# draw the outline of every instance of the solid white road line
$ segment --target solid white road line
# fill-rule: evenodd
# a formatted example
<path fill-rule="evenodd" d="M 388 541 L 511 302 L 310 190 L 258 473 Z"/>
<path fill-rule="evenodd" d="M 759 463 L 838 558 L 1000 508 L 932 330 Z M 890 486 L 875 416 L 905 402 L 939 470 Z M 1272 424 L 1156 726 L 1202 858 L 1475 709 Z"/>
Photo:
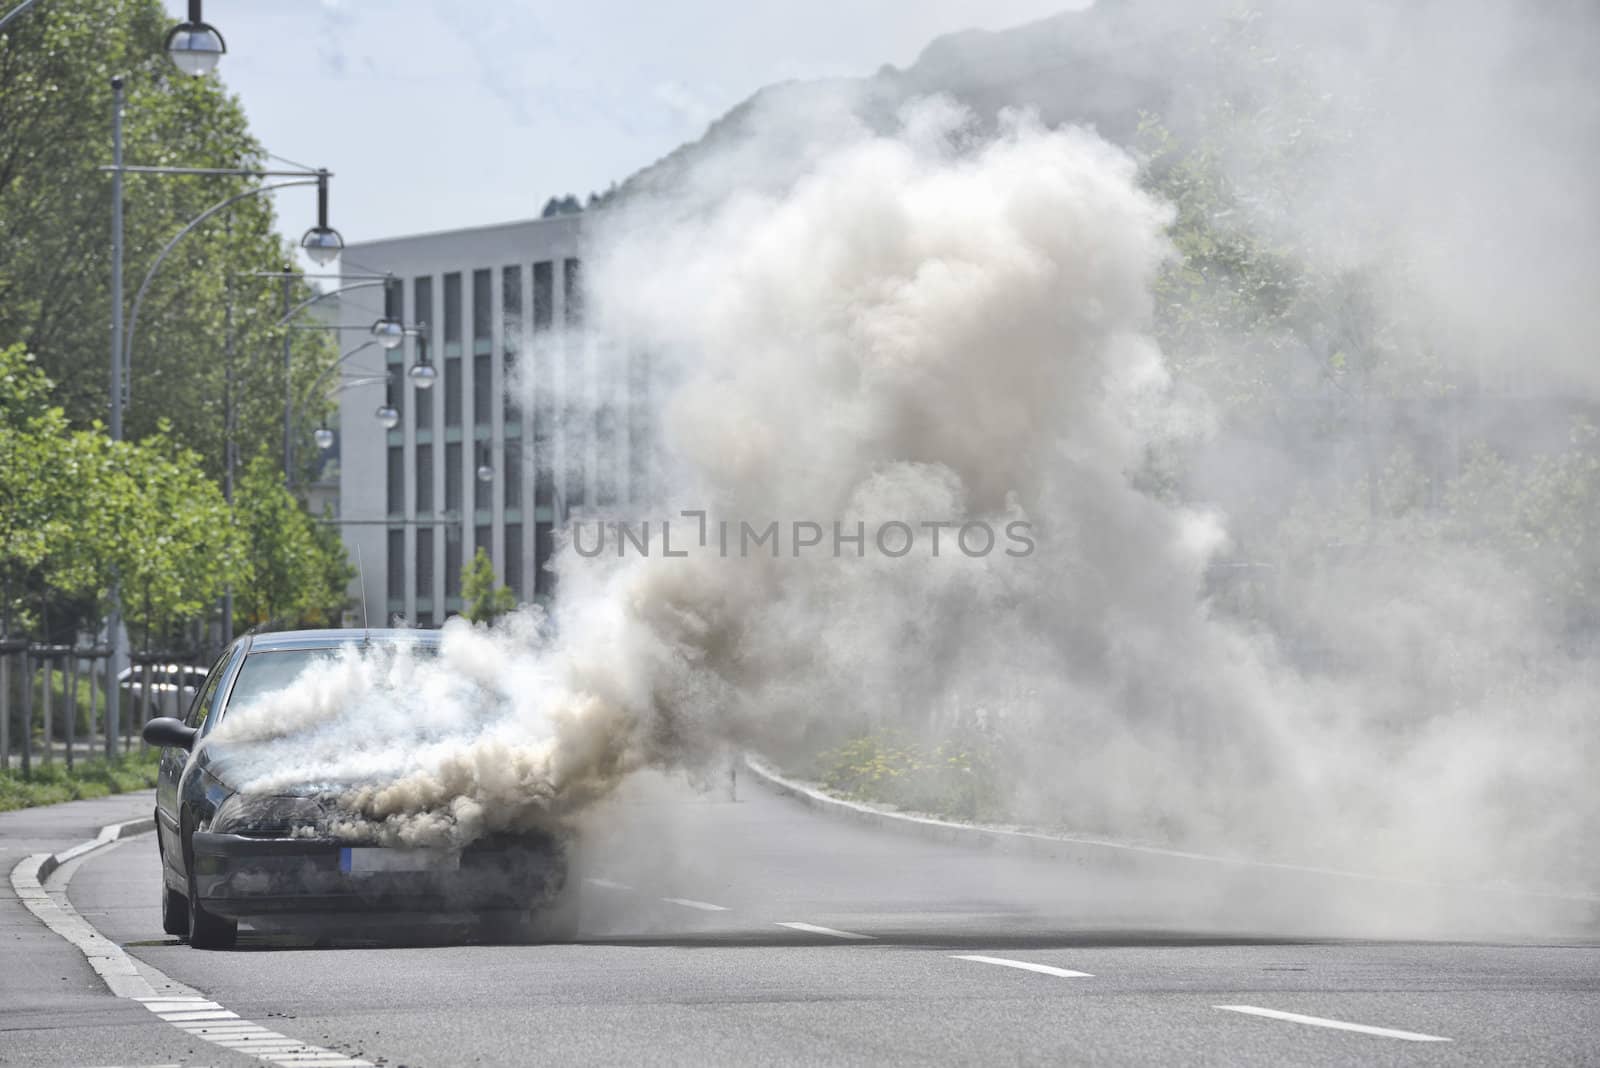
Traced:
<path fill-rule="evenodd" d="M 695 900 L 671 897 L 664 897 L 660 900 L 689 908 L 705 911 L 730 911 L 727 907 Z"/>
<path fill-rule="evenodd" d="M 1279 1020 L 1333 1029 L 1356 1032 L 1414 1042 L 1448 1042 L 1453 1040 L 1445 1037 L 1347 1022 L 1245 1005 L 1216 1005 L 1216 1009 Z"/>
<path fill-rule="evenodd" d="M 270 1032 L 228 1010 L 149 965 L 136 962 L 122 947 L 106 938 L 73 908 L 65 893 L 73 871 L 70 862 L 105 846 L 115 847 L 131 839 L 121 838 L 123 824 L 104 827 L 97 838 L 57 855 L 37 854 L 23 858 L 10 872 L 11 886 L 26 908 L 54 932 L 80 950 L 114 995 L 139 1002 L 172 1027 L 218 1046 L 248 1052 L 261 1059 L 292 1068 L 315 1065 L 319 1068 L 372 1068 L 371 1062 Z M 60 870 L 60 886 L 47 890 L 39 879 L 40 872 Z M 170 992 L 158 995 L 151 979 Z M 259 1046 L 243 1041 L 247 1037 L 260 1042 Z"/>
<path fill-rule="evenodd" d="M 848 932 L 802 922 L 792 921 L 778 921 L 777 925 L 808 933 L 820 934 L 848 940 L 873 940 L 874 936 Z"/>
<path fill-rule="evenodd" d="M 1033 962 L 981 955 L 952 955 L 953 959 L 960 959 L 1007 967 L 1060 977 L 1067 978 L 1094 977 L 1091 973 L 1086 973 Z"/>

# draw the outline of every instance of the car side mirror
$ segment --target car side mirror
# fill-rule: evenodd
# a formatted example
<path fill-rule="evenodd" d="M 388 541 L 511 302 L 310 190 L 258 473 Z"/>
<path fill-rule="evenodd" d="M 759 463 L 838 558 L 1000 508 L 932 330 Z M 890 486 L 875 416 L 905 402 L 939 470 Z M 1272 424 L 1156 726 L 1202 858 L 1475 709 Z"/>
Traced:
<path fill-rule="evenodd" d="M 143 726 L 142 738 L 148 745 L 180 748 L 190 750 L 198 733 L 197 729 L 186 726 L 181 720 L 170 717 L 153 718 Z"/>

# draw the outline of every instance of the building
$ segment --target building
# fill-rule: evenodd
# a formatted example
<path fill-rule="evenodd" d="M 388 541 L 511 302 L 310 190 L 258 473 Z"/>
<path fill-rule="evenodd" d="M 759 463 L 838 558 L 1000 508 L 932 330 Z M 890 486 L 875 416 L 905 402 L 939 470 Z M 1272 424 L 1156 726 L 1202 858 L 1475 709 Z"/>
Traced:
<path fill-rule="evenodd" d="M 339 317 L 348 338 L 383 314 L 425 331 L 389 353 L 373 346 L 346 365 L 355 383 L 340 394 L 340 521 L 351 560 L 364 572 L 352 594 L 364 596 L 369 620 L 435 626 L 461 609 L 461 570 L 480 546 L 487 550 L 500 579 L 523 603 L 551 597 L 554 578 L 546 568 L 560 529 L 571 512 L 610 508 L 645 495 L 646 366 L 598 340 L 585 326 L 582 214 L 354 244 L 343 251 L 344 274 L 392 274 L 390 285 L 343 295 Z M 410 370 L 420 362 L 436 369 L 432 389 L 418 389 Z M 399 425 L 386 431 L 372 416 L 386 402 L 400 412 Z"/>

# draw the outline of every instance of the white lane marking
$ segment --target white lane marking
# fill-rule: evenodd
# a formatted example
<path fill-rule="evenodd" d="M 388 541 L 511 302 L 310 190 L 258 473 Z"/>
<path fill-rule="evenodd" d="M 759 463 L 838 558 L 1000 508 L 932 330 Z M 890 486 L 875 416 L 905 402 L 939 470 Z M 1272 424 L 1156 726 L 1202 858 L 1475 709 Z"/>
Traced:
<path fill-rule="evenodd" d="M 241 1019 L 236 1013 L 223 1009 L 210 1011 L 158 1013 L 159 1017 L 170 1023 L 212 1021 L 218 1022 Z"/>
<path fill-rule="evenodd" d="M 633 891 L 635 888 L 627 884 L 603 878 L 586 878 L 584 881 L 588 884 L 604 888 L 627 891 Z"/>
<path fill-rule="evenodd" d="M 826 927 L 795 921 L 777 921 L 777 925 L 808 933 L 820 934 L 848 940 L 873 940 L 874 936 L 843 931 Z"/>
<path fill-rule="evenodd" d="M 730 911 L 727 907 L 695 900 L 672 897 L 664 897 L 660 900 L 689 908 L 705 911 Z"/>
<path fill-rule="evenodd" d="M 121 946 L 109 940 L 80 915 L 65 896 L 77 859 L 103 847 L 115 848 L 132 839 L 121 837 L 122 823 L 103 828 L 97 838 L 58 855 L 36 854 L 25 857 L 10 871 L 10 882 L 19 900 L 50 929 L 80 950 L 114 995 L 142 1003 L 158 1017 L 183 1032 L 225 1048 L 238 1048 L 236 1044 L 224 1045 L 217 1040 L 241 1037 L 236 1025 L 257 1026 L 147 964 L 137 965 Z M 373 1068 L 370 1061 L 263 1031 L 259 1037 L 281 1038 L 286 1044 L 247 1050 L 261 1059 L 293 1068 L 300 1065 L 322 1068 Z M 60 876 L 59 885 L 47 891 L 38 876 L 51 862 Z M 169 992 L 159 995 L 152 979 Z"/>
<path fill-rule="evenodd" d="M 1216 1009 L 1326 1028 L 1363 1033 L 1415 1042 L 1450 1042 L 1449 1038 L 1407 1031 L 1353 1023 L 1246 1005 L 1216 1005 Z"/>
<path fill-rule="evenodd" d="M 1067 978 L 1094 977 L 1091 973 L 1086 973 L 1033 962 L 981 955 L 952 955 L 953 959 L 960 959 L 1007 967 L 1060 977 Z"/>

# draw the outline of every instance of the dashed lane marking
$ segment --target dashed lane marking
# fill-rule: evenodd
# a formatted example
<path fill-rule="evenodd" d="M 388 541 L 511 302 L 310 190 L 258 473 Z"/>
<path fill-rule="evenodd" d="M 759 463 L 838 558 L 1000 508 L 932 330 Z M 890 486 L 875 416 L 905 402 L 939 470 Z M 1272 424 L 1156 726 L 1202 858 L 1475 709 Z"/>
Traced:
<path fill-rule="evenodd" d="M 1453 1040 L 1445 1037 L 1317 1017 L 1246 1005 L 1216 1005 L 1216 1009 L 1319 1027 L 1355 1032 L 1413 1042 L 1448 1042 Z"/>
<path fill-rule="evenodd" d="M 1090 973 L 1071 970 L 1034 962 L 980 955 L 952 955 L 953 959 L 967 960 L 1066 978 L 1087 978 L 1094 976 Z"/>
<path fill-rule="evenodd" d="M 847 940 L 873 940 L 874 936 L 844 931 L 797 921 L 778 921 L 776 925 L 804 932 L 824 935 Z"/>
<path fill-rule="evenodd" d="M 633 891 L 635 888 L 630 885 L 615 881 L 603 878 L 587 878 L 583 881 L 591 885 L 609 889 L 628 891 Z"/>
<path fill-rule="evenodd" d="M 670 897 L 663 897 L 661 900 L 688 908 L 711 912 L 724 911 L 730 911 L 727 907 L 705 902 L 689 899 Z"/>

